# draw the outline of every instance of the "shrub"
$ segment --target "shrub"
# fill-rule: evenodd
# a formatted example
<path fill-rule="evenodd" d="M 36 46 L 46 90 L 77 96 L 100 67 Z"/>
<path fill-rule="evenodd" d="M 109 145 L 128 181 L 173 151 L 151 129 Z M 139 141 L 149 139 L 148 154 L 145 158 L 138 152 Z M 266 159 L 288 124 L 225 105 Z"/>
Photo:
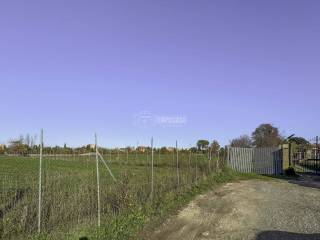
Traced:
<path fill-rule="evenodd" d="M 285 175 L 290 176 L 297 176 L 297 175 L 294 168 L 292 167 L 290 167 L 285 170 Z"/>

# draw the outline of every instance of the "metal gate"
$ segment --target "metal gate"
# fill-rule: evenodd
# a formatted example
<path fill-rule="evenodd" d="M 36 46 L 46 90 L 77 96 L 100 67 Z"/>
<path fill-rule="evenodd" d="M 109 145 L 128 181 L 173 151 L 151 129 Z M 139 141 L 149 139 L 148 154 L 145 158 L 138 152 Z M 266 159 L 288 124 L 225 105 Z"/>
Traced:
<path fill-rule="evenodd" d="M 276 147 L 262 148 L 250 148 L 228 147 L 228 156 L 227 160 L 228 166 L 238 172 L 263 174 L 276 175 L 282 174 L 282 150 Z"/>
<path fill-rule="evenodd" d="M 301 173 L 320 174 L 320 150 L 318 142 L 318 137 L 315 138 L 309 141 L 311 143 L 298 145 L 294 143 L 290 143 L 290 156 L 291 164 L 294 168 L 296 172 Z"/>

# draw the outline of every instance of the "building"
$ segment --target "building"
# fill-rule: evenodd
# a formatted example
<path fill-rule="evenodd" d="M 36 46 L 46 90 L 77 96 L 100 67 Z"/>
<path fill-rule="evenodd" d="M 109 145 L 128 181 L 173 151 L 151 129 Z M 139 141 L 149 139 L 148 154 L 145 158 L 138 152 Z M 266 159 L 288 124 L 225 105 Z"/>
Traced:
<path fill-rule="evenodd" d="M 130 147 L 120 148 L 121 153 L 122 152 L 133 152 L 134 150 L 134 148 L 129 146 Z"/>
<path fill-rule="evenodd" d="M 176 149 L 172 147 L 168 147 L 165 149 L 169 152 L 174 152 L 175 150 Z"/>
<path fill-rule="evenodd" d="M 146 147 L 142 146 L 139 146 L 135 149 L 139 152 L 145 152 L 146 151 Z"/>
<path fill-rule="evenodd" d="M 87 148 L 91 149 L 89 150 L 95 149 L 95 144 L 89 144 L 88 143 Z"/>
<path fill-rule="evenodd" d="M 5 152 L 5 150 L 6 146 L 4 144 L 0 144 L 0 154 L 4 154 Z"/>

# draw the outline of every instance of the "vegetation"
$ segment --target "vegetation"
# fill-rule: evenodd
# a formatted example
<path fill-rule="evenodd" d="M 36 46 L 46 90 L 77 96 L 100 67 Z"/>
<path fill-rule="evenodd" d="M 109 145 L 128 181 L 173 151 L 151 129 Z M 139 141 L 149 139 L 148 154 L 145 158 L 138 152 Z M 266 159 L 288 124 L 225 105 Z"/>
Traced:
<path fill-rule="evenodd" d="M 239 137 L 234 139 L 230 142 L 231 147 L 238 147 L 247 148 L 252 147 L 252 142 L 251 138 L 247 135 L 243 135 Z"/>
<path fill-rule="evenodd" d="M 283 137 L 279 134 L 279 130 L 275 127 L 270 124 L 266 123 L 268 124 L 262 124 L 257 127 L 250 137 L 247 135 L 243 135 L 230 141 L 230 145 L 233 147 L 241 147 L 245 148 L 254 147 L 273 147 L 278 146 L 284 141 Z"/>
<path fill-rule="evenodd" d="M 97 227 L 97 212 L 98 207 L 97 176 L 94 149 L 95 145 L 87 145 L 77 148 L 70 148 L 65 143 L 63 147 L 44 147 L 42 194 L 41 227 L 41 235 L 37 234 L 38 175 L 39 167 L 39 146 L 34 143 L 36 138 L 29 135 L 9 141 L 9 146 L 2 150 L 13 155 L 0 156 L 0 222 L 0 239 L 109 239 L 144 239 L 144 234 L 137 233 L 147 231 L 143 226 L 149 226 L 159 221 L 171 211 L 178 208 L 188 201 L 195 195 L 220 183 L 237 179 L 252 177 L 258 177 L 254 174 L 237 174 L 224 167 L 225 148 L 220 148 L 218 141 L 198 140 L 196 146 L 189 149 L 180 149 L 178 163 L 176 149 L 163 147 L 154 150 L 154 176 L 152 180 L 151 165 L 151 148 L 142 146 L 112 149 L 98 148 L 116 178 L 114 182 L 104 165 L 100 162 L 100 173 L 101 227 Z M 274 146 L 282 140 L 277 129 L 270 124 L 262 124 L 252 133 L 252 137 L 244 135 L 231 141 L 231 147 L 263 147 Z M 290 138 L 296 144 L 306 144 L 305 139 L 301 138 Z M 152 182 L 154 190 L 151 194 Z M 287 174 L 292 173 L 289 168 Z"/>
<path fill-rule="evenodd" d="M 208 149 L 209 143 L 209 141 L 207 140 L 198 140 L 197 142 L 197 146 L 199 151 Z"/>
<path fill-rule="evenodd" d="M 285 175 L 288 176 L 297 176 L 297 175 L 294 168 L 292 167 L 288 167 L 290 168 L 285 169 Z"/>
<path fill-rule="evenodd" d="M 220 145 L 217 140 L 215 140 L 211 143 L 210 148 L 210 149 L 213 155 L 215 155 L 219 154 L 220 149 Z"/>
<path fill-rule="evenodd" d="M 83 239 L 85 236 L 89 239 L 96 240 L 117 240 L 130 239 L 149 240 L 149 234 L 153 232 L 154 228 L 166 219 L 166 217 L 185 205 L 195 196 L 211 189 L 215 188 L 224 183 L 234 181 L 257 178 L 268 179 L 268 178 L 254 174 L 249 174 L 237 173 L 227 168 L 223 168 L 221 171 L 210 175 L 201 181 L 201 183 L 194 185 L 182 192 L 169 193 L 164 195 L 157 203 L 156 209 L 153 204 L 142 209 L 134 209 L 110 221 L 105 222 L 100 228 L 88 229 L 82 233 Z"/>
<path fill-rule="evenodd" d="M 278 128 L 275 127 L 270 124 L 261 124 L 260 126 L 256 128 L 254 132 L 252 133 L 253 145 L 253 146 L 258 147 L 271 147 L 278 146 L 283 140 L 284 139 L 280 136 Z"/>
<path fill-rule="evenodd" d="M 303 145 L 307 146 L 310 145 L 310 142 L 305 139 L 306 138 L 300 137 L 293 137 L 288 140 L 290 141 L 288 142 L 293 143 L 297 145 Z"/>
<path fill-rule="evenodd" d="M 102 228 L 97 229 L 97 186 L 95 157 L 91 154 L 65 155 L 45 155 L 43 161 L 43 175 L 41 224 L 42 234 L 37 236 L 38 167 L 39 162 L 38 157 L 12 157 L 6 156 L 0 157 L 1 178 L 0 201 L 0 215 L 1 219 L 0 230 L 0 238 L 7 239 L 24 239 L 29 238 L 42 239 L 78 239 L 84 232 L 89 234 L 91 239 L 123 239 L 134 234 L 150 217 L 158 215 L 175 205 L 174 201 L 179 201 L 185 192 L 193 191 L 211 176 L 220 172 L 219 168 L 223 168 L 223 162 L 218 163 L 219 159 L 215 158 L 210 161 L 206 154 L 185 152 L 179 153 L 179 163 L 177 172 L 176 153 L 154 154 L 154 192 L 151 199 L 151 156 L 149 151 L 142 153 L 109 152 L 111 153 L 103 155 L 118 182 L 113 181 L 104 165 L 100 164 L 100 191 Z M 87 229 L 96 229 L 93 233 Z"/>

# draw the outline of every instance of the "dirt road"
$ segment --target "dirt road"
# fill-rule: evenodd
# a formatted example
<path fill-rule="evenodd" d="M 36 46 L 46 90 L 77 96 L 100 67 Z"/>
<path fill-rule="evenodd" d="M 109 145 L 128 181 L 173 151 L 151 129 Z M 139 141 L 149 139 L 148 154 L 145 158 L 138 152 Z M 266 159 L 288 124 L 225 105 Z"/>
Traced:
<path fill-rule="evenodd" d="M 233 239 L 255 239 L 260 240 L 269 239 L 320 239 L 320 190 L 311 184 L 315 188 L 303 186 L 302 185 L 310 186 L 307 181 L 297 181 L 271 180 L 267 181 L 259 180 L 250 180 L 227 184 L 214 191 L 199 196 L 184 209 L 179 212 L 177 216 L 174 216 L 169 219 L 153 233 L 150 240 L 184 240 Z"/>

